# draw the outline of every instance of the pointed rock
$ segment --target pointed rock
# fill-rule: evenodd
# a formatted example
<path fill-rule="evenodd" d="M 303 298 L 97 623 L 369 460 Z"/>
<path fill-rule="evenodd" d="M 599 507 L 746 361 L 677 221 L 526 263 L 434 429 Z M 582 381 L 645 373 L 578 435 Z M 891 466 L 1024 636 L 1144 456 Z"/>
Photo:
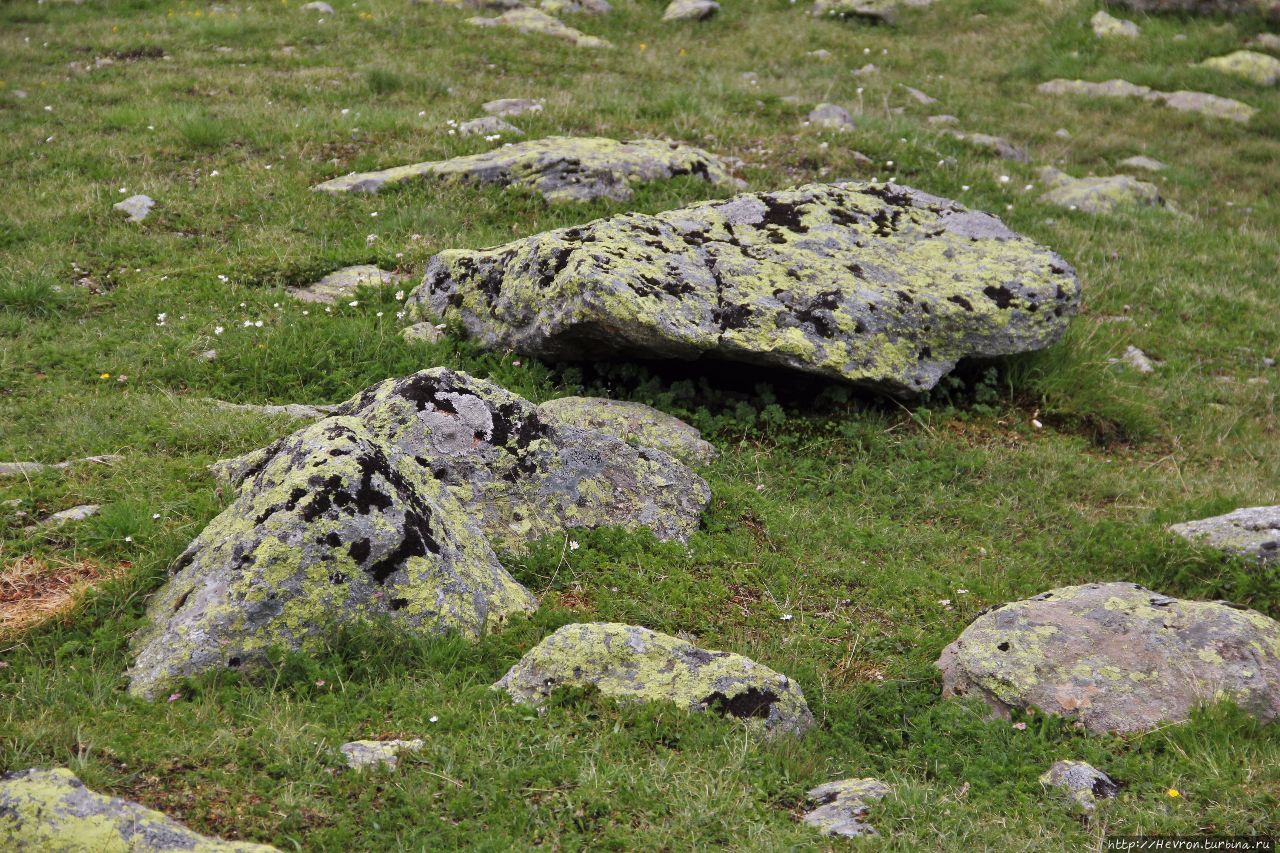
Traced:
<path fill-rule="evenodd" d="M 801 734 L 814 724 L 799 684 L 743 656 L 725 652 L 703 650 L 686 641 L 640 627 L 611 623 L 588 623 L 563 626 L 532 649 L 492 687 L 507 692 L 517 704 L 542 705 L 556 688 L 593 686 L 607 697 L 636 702 L 669 701 L 695 712 L 706 711 L 742 720 L 750 729 L 768 736 Z"/>

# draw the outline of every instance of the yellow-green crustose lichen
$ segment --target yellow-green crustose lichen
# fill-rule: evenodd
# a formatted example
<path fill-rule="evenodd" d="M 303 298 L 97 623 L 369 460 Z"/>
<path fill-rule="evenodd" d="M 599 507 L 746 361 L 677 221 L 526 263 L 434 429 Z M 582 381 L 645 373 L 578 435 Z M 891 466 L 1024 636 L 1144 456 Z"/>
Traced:
<path fill-rule="evenodd" d="M 1005 715 L 1011 708 L 1031 708 L 1076 718 L 1093 732 L 1146 730 L 1164 722 L 1185 720 L 1195 705 L 1227 698 L 1265 722 L 1280 716 L 1280 624 L 1260 613 L 1219 602 L 1186 601 L 1161 595 L 1134 584 L 1108 583 L 1061 588 L 995 608 L 978 617 L 942 655 L 937 663 L 943 674 L 944 695 L 975 695 Z"/>
<path fill-rule="evenodd" d="M 790 191 L 745 195 L 651 215 L 631 213 L 537 235 L 491 249 L 446 251 L 433 258 L 410 303 L 422 314 L 456 318 L 486 346 L 554 357 L 589 357 L 614 351 L 683 359 L 709 355 L 761 364 L 782 366 L 910 393 L 932 388 L 962 357 L 1012 354 L 1045 347 L 1060 338 L 1076 308 L 1080 286 L 1072 268 L 1053 252 L 1011 232 L 995 217 L 894 184 L 809 185 Z"/>
<path fill-rule="evenodd" d="M 1230 554 L 1256 559 L 1259 563 L 1272 563 L 1280 560 L 1280 505 L 1241 508 L 1224 515 L 1172 525 L 1171 530 L 1190 541 L 1203 544 Z"/>
<path fill-rule="evenodd" d="M 519 704 L 541 705 L 556 688 L 593 686 L 606 696 L 629 701 L 669 701 L 693 711 L 709 711 L 742 720 L 750 729 L 769 735 L 802 733 L 814 723 L 800 687 L 789 678 L 738 654 L 703 650 L 686 641 L 640 627 L 614 623 L 586 623 L 563 626 L 530 651 L 493 687 L 508 693 Z"/>
<path fill-rule="evenodd" d="M 1041 201 L 1092 214 L 1109 214 L 1124 206 L 1162 206 L 1164 202 L 1155 185 L 1126 175 L 1099 177 L 1074 178 L 1052 167 L 1045 167 L 1040 172 L 1040 179 L 1049 190 L 1041 196 Z"/>
<path fill-rule="evenodd" d="M 136 637 L 137 659 L 130 672 L 130 693 L 152 699 L 178 678 L 222 667 L 249 671 L 262 664 L 272 646 L 298 650 L 323 641 L 336 626 L 382 617 L 409 631 L 426 634 L 454 631 L 472 638 L 492 629 L 513 614 L 531 612 L 536 599 L 504 570 L 474 519 L 421 463 L 380 441 L 356 418 L 338 416 L 316 423 L 279 442 L 260 468 L 245 473 L 236 500 L 206 527 L 172 566 L 174 576 L 151 603 L 148 626 Z"/>
<path fill-rule="evenodd" d="M 717 452 L 711 444 L 703 439 L 697 429 L 672 416 L 640 403 L 602 398 L 564 397 L 543 403 L 538 408 L 538 413 L 543 419 L 560 424 L 573 425 L 598 430 L 617 437 L 634 446 L 661 450 L 690 465 L 707 465 L 717 457 Z"/>
<path fill-rule="evenodd" d="M 1223 56 L 1210 58 L 1200 63 L 1201 67 L 1208 68 L 1242 78 L 1259 85 L 1271 86 L 1280 81 L 1280 59 L 1263 53 L 1247 50 L 1239 50 Z"/>
<path fill-rule="evenodd" d="M 705 151 L 673 141 L 646 139 L 625 141 L 587 137 L 552 137 L 508 145 L 488 152 L 391 168 L 374 172 L 348 174 L 317 185 L 314 189 L 325 192 L 376 192 L 383 187 L 410 180 L 429 178 L 464 184 L 491 184 L 531 189 L 552 202 L 572 202 L 603 198 L 626 202 L 633 194 L 632 186 L 684 175 L 696 176 L 718 187 L 738 188 L 742 185 L 719 159 Z"/>
<path fill-rule="evenodd" d="M 189 853 L 269 853 L 277 848 L 264 845 L 211 838 L 196 833 L 163 814 L 131 801 L 107 796 L 91 791 L 67 768 L 33 769 L 12 773 L 0 778 L 0 849 L 17 853 L 160 853 L 164 851 L 185 851 Z"/>

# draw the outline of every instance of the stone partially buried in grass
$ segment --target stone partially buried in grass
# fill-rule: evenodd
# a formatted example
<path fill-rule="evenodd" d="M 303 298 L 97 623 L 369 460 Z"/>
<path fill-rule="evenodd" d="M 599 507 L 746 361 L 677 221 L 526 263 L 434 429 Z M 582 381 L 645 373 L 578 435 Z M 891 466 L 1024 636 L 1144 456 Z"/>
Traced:
<path fill-rule="evenodd" d="M 306 649 L 325 643 L 339 626 L 383 618 L 405 631 L 423 636 L 451 632 L 474 638 L 495 628 L 510 616 L 534 610 L 536 599 L 503 569 L 477 525 L 442 483 L 411 457 L 381 443 L 354 417 L 331 417 L 278 442 L 269 458 L 242 479 L 236 499 L 203 530 L 171 567 L 172 578 L 150 603 L 147 626 L 135 639 L 137 658 L 129 673 L 131 694 L 154 699 L 178 679 L 216 669 L 251 670 L 266 663 L 269 648 Z"/>
<path fill-rule="evenodd" d="M 894 183 L 845 183 L 739 196 L 650 215 L 631 213 L 537 235 L 491 249 L 445 251 L 429 261 L 424 281 L 408 300 L 418 312 L 457 320 L 486 347 L 556 358 L 588 359 L 616 353 L 690 360 L 705 355 L 755 364 L 786 367 L 907 394 L 931 389 L 961 358 L 999 356 L 1042 349 L 1060 338 L 1077 306 L 1080 285 L 1071 266 L 1050 250 L 1012 232 L 998 218 Z"/>
<path fill-rule="evenodd" d="M 802 820 L 825 835 L 833 835 L 851 838 L 879 835 L 878 831 L 866 819 L 872 801 L 881 799 L 891 792 L 891 788 L 879 780 L 871 778 L 853 778 L 826 783 L 809 791 L 806 796 L 818 806 L 802 816 Z"/>
<path fill-rule="evenodd" d="M 21 770 L 0 777 L 0 848 L 15 851 L 94 851 L 135 851 L 139 853 L 157 851 L 190 851 L 202 853 L 269 853 L 277 848 L 253 843 L 223 840 L 200 835 L 165 815 L 132 801 L 100 794 L 90 790 L 67 768 Z"/>
<path fill-rule="evenodd" d="M 1171 530 L 1189 541 L 1211 547 L 1232 555 L 1253 559 L 1264 564 L 1280 562 L 1280 505 L 1244 508 L 1219 516 L 1172 525 Z"/>
<path fill-rule="evenodd" d="M 1100 9 L 1089 21 L 1096 36 L 1103 38 L 1121 37 L 1126 38 L 1137 38 L 1140 34 L 1139 28 L 1134 22 L 1117 18 Z"/>
<path fill-rule="evenodd" d="M 606 697 L 637 702 L 667 701 L 697 712 L 706 711 L 742 720 L 749 728 L 766 735 L 800 735 L 814 724 L 800 687 L 791 679 L 738 654 L 703 650 L 686 641 L 639 627 L 613 623 L 586 623 L 563 626 L 532 649 L 492 687 L 507 692 L 517 704 L 542 705 L 558 687 L 595 687 Z"/>
<path fill-rule="evenodd" d="M 667 7 L 662 17 L 662 21 L 699 20 L 704 20 L 716 14 L 720 9 L 719 3 L 714 0 L 672 0 Z"/>
<path fill-rule="evenodd" d="M 1044 167 L 1038 175 L 1048 191 L 1041 195 L 1040 200 L 1066 208 L 1092 214 L 1111 214 L 1124 207 L 1163 206 L 1164 202 L 1156 186 L 1148 182 L 1140 181 L 1128 175 L 1118 175 L 1099 177 L 1074 178 L 1061 171 L 1051 167 Z"/>
<path fill-rule="evenodd" d="M 351 299 L 358 288 L 365 286 L 377 287 L 396 284 L 403 281 L 404 277 L 394 272 L 383 270 L 373 264 L 347 266 L 328 274 L 319 280 L 305 287 L 291 289 L 290 294 L 301 301 L 326 304 L 335 304 Z"/>
<path fill-rule="evenodd" d="M 501 27 L 510 28 L 522 33 L 536 33 L 567 41 L 576 46 L 588 48 L 612 48 L 611 43 L 603 39 L 588 35 L 563 23 L 554 17 L 538 9 L 523 7 L 516 7 L 494 18 L 477 17 L 467 20 L 470 24 L 483 27 Z"/>
<path fill-rule="evenodd" d="M 1061 760 L 1054 763 L 1039 779 L 1042 786 L 1062 788 L 1083 811 L 1094 811 L 1098 800 L 1115 798 L 1121 787 L 1105 773 L 1084 762 L 1071 760 Z"/>
<path fill-rule="evenodd" d="M 546 421 L 598 430 L 617 437 L 634 446 L 658 449 L 690 465 L 708 465 L 719 455 L 714 447 L 702 438 L 698 430 L 681 420 L 644 404 L 634 402 L 590 397 L 565 397 L 545 402 L 538 407 L 538 414 Z"/>
<path fill-rule="evenodd" d="M 1130 97 L 1160 104 L 1179 111 L 1195 112 L 1216 119 L 1222 119 L 1240 123 L 1248 123 L 1257 110 L 1253 107 L 1235 100 L 1206 93 L 1182 90 L 1171 92 L 1164 92 L 1118 79 L 1101 82 L 1093 82 L 1081 80 L 1055 79 L 1041 84 L 1036 88 L 1039 93 L 1053 95 L 1080 95 L 1094 97 Z"/>
<path fill-rule="evenodd" d="M 1262 86 L 1274 86 L 1280 79 L 1280 59 L 1266 54 L 1248 50 L 1239 50 L 1224 56 L 1211 58 L 1201 62 L 1200 66 L 1238 77 Z"/>
<path fill-rule="evenodd" d="M 1266 723 L 1280 716 L 1280 623 L 1260 613 L 1223 602 L 1188 601 L 1164 596 L 1132 583 L 1098 583 L 1057 589 L 992 609 L 979 616 L 939 657 L 944 696 L 973 696 L 983 699 L 996 713 L 1007 716 L 1011 709 L 1031 709 L 1073 718 L 1093 733 L 1145 731 L 1165 723 L 1186 721 L 1193 707 L 1225 698 Z"/>
<path fill-rule="evenodd" d="M 316 185 L 314 189 L 326 192 L 376 192 L 385 186 L 428 177 L 464 184 L 487 184 L 528 188 L 552 202 L 572 202 L 606 198 L 621 202 L 632 198 L 633 186 L 690 174 L 715 186 L 734 190 L 742 186 L 721 160 L 703 150 L 668 140 L 641 139 L 622 142 L 606 138 L 552 137 L 509 145 L 485 153 L 392 168 L 375 172 L 351 174 Z"/>
<path fill-rule="evenodd" d="M 409 740 L 400 739 L 384 741 L 374 740 L 355 741 L 343 744 L 340 749 L 351 769 L 361 770 L 377 767 L 395 768 L 398 764 L 399 756 L 406 753 L 411 753 L 421 750 L 425 741 L 416 738 Z"/>
<path fill-rule="evenodd" d="M 896 24 L 899 4 L 897 0 L 815 0 L 811 13 L 816 16 L 843 19 L 860 18 L 888 25 Z"/>

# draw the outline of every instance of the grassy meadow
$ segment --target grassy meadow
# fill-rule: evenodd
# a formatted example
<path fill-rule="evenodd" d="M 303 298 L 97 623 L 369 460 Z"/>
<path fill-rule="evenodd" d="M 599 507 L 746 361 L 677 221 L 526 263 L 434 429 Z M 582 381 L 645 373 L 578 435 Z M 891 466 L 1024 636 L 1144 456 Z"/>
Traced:
<path fill-rule="evenodd" d="M 1280 618 L 1280 571 L 1228 560 L 1175 539 L 1166 524 L 1280 500 L 1276 369 L 1263 362 L 1280 354 L 1280 92 L 1190 65 L 1240 47 L 1265 21 L 1137 17 L 1139 39 L 1098 40 L 1088 26 L 1094 2 L 949 0 L 904 12 L 895 28 L 812 19 L 804 1 L 730 0 L 706 23 L 662 23 L 660 0 L 614 0 L 611 15 L 564 20 L 616 46 L 603 52 L 464 22 L 476 12 L 402 0 L 340 1 L 333 16 L 300 10 L 298 0 L 53 0 L 0 5 L 0 462 L 121 454 L 122 461 L 0 479 L 0 566 L 91 564 L 112 578 L 59 618 L 0 639 L 0 771 L 67 765 L 91 787 L 157 807 L 200 831 L 294 850 L 844 848 L 799 822 L 806 789 L 835 778 L 877 776 L 895 789 L 870 815 L 884 849 L 1090 849 L 1108 834 L 1280 834 L 1280 725 L 1263 726 L 1228 705 L 1205 707 L 1191 722 L 1140 735 L 1098 737 L 1042 715 L 990 721 L 977 704 L 941 700 L 937 656 L 983 608 L 1072 583 L 1128 579 L 1173 596 L 1228 599 Z M 403 342 L 395 288 L 369 289 L 329 312 L 286 294 L 339 266 L 369 262 L 417 276 L 435 251 L 479 247 L 623 211 L 667 209 L 717 194 L 689 177 L 641 188 L 631 202 L 552 207 L 530 193 L 418 183 L 373 196 L 329 197 L 308 188 L 338 174 L 486 150 L 496 143 L 448 132 L 501 97 L 542 98 L 545 110 L 511 120 L 531 136 L 675 137 L 743 161 L 738 174 L 756 191 L 828 179 L 886 177 L 990 212 L 1069 259 L 1084 281 L 1082 309 L 1061 345 L 1032 356 L 964 367 L 926 398 L 906 402 L 743 365 L 555 364 L 481 349 L 454 333 L 431 345 Z M 225 504 L 205 466 L 271 442 L 297 423 L 215 408 L 209 401 L 337 403 L 375 381 L 439 364 L 469 371 L 537 401 L 578 392 L 642 400 L 691 421 L 722 451 L 706 475 L 713 502 L 688 548 L 610 529 L 554 538 L 502 560 L 543 602 L 535 617 L 479 642 L 410 640 L 375 625 L 344 637 L 323 654 L 284 657 L 262 683 L 212 675 L 153 705 L 124 695 L 129 639 L 169 563 Z M 761 743 L 732 721 L 567 692 L 541 717 L 487 687 L 556 626 L 596 619 L 639 624 L 749 656 L 798 680 L 820 724 L 802 739 Z M 1103 176 L 1137 153 L 1169 163 L 1153 180 L 1173 207 L 1094 217 L 1038 203 L 1037 166 Z M 1062 76 L 1228 95 L 1260 109 L 1246 127 L 1135 101 L 1045 97 L 1035 85 Z M 1086 819 L 1036 779 L 1057 758 L 1090 760 L 1126 786 Z M 421 736 L 427 747 L 389 772 L 350 773 L 336 748 L 349 739 Z M 1029 148 L 1033 165 L 1000 160 L 924 120 L 937 112 Z M 825 100 L 850 109 L 858 129 L 845 135 L 804 126 L 807 110 Z M 48 534 L 24 532 L 34 519 L 85 502 L 103 505 L 99 515 Z M 144 223 L 127 223 L 111 204 L 139 192 L 158 202 Z M 1160 363 L 1149 376 L 1112 362 L 1131 344 Z M 918 104 L 903 86 L 924 90 L 940 103 Z"/>

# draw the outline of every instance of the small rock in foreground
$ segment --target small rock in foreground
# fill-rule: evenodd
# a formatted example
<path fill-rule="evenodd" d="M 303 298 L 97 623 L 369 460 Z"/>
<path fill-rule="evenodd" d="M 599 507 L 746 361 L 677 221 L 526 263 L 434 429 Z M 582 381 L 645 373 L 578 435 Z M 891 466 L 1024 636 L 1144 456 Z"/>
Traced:
<path fill-rule="evenodd" d="M 351 266 L 335 270 L 314 283 L 305 287 L 291 289 L 290 294 L 301 301 L 326 304 L 336 304 L 350 299 L 361 286 L 384 286 L 396 284 L 404 280 L 404 276 L 381 269 L 374 265 L 365 264 Z"/>
<path fill-rule="evenodd" d="M 463 136 L 481 135 L 490 136 L 524 136 L 524 132 L 496 115 L 490 115 L 485 117 L 469 120 L 461 123 L 458 128 L 459 134 Z"/>
<path fill-rule="evenodd" d="M 0 777 L 0 848 L 16 851 L 95 851 L 129 851 L 133 853 L 187 850 L 199 853 L 269 853 L 277 848 L 247 842 L 227 841 L 198 834 L 169 817 L 135 802 L 92 792 L 67 768 L 21 770 Z"/>
<path fill-rule="evenodd" d="M 806 796 L 819 806 L 802 816 L 803 821 L 825 834 L 852 838 L 878 835 L 877 830 L 865 820 L 872 801 L 878 800 L 890 793 L 892 789 L 882 782 L 873 778 L 854 778 L 827 783 L 810 790 Z"/>
<path fill-rule="evenodd" d="M 113 205 L 114 209 L 126 215 L 129 222 L 141 222 L 148 216 L 156 202 L 148 196 L 139 194 L 130 197 Z"/>
<path fill-rule="evenodd" d="M 837 105 L 826 103 L 817 105 L 809 114 L 808 119 L 809 123 L 820 128 L 843 131 L 850 131 L 856 129 L 852 118 L 846 109 Z"/>
<path fill-rule="evenodd" d="M 1120 37 L 1135 38 L 1140 35 L 1140 29 L 1134 22 L 1113 17 L 1104 11 L 1100 10 L 1092 17 L 1090 22 L 1095 35 L 1101 38 L 1112 37 Z"/>
<path fill-rule="evenodd" d="M 422 749 L 424 741 L 420 739 L 404 740 L 398 739 L 389 741 L 369 740 L 354 741 L 341 745 L 340 750 L 345 757 L 348 765 L 351 769 L 361 770 L 379 766 L 393 768 L 397 766 L 399 756 L 403 753 L 411 753 Z"/>
<path fill-rule="evenodd" d="M 1094 811 L 1098 800 L 1115 798 L 1121 787 L 1105 773 L 1084 762 L 1071 760 L 1061 760 L 1054 763 L 1039 779 L 1042 786 L 1062 788 L 1084 811 Z"/>
<path fill-rule="evenodd" d="M 1229 554 L 1255 559 L 1260 563 L 1265 564 L 1280 562 L 1280 505 L 1244 508 L 1219 516 L 1172 525 L 1170 529 L 1187 540 L 1206 545 Z"/>
<path fill-rule="evenodd" d="M 704 20 L 716 14 L 720 9 L 719 3 L 714 0 L 672 0 L 666 9 L 662 17 L 664 21 L 693 20 Z"/>
<path fill-rule="evenodd" d="M 492 101 L 482 104 L 482 109 L 491 115 L 502 117 L 515 117 L 528 113 L 539 112 L 543 110 L 543 105 L 539 101 L 531 99 L 524 99 L 506 98 Z"/>
<path fill-rule="evenodd" d="M 815 723 L 799 686 L 791 679 L 738 654 L 701 649 L 686 641 L 644 628 L 614 623 L 566 624 L 532 649 L 492 687 L 507 692 L 517 704 L 542 705 L 556 688 L 595 686 L 605 697 L 638 702 L 669 701 L 693 711 L 713 713 L 742 720 L 751 730 L 770 736 L 783 734 L 800 735 Z"/>

